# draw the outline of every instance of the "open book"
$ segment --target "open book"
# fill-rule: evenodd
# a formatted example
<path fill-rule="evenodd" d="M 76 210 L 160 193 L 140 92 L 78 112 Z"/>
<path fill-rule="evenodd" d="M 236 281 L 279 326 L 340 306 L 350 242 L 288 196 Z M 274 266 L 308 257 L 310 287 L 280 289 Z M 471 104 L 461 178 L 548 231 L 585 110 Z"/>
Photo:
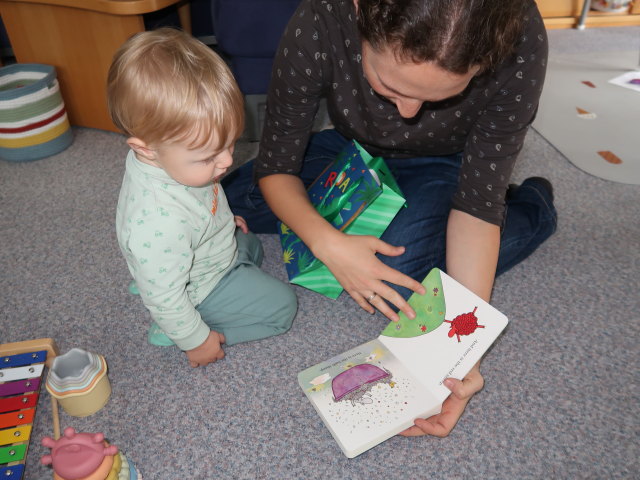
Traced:
<path fill-rule="evenodd" d="M 391 322 L 377 338 L 298 373 L 298 382 L 346 456 L 352 458 L 413 425 L 416 418 L 427 418 L 440 412 L 442 403 L 451 392 L 442 383 L 448 377 L 462 379 L 479 360 L 508 323 L 507 317 L 469 290 L 438 269 L 433 269 L 422 282 L 426 289 L 426 295 L 413 294 L 408 301 L 418 315 L 412 321 L 401 312 L 399 322 Z"/>

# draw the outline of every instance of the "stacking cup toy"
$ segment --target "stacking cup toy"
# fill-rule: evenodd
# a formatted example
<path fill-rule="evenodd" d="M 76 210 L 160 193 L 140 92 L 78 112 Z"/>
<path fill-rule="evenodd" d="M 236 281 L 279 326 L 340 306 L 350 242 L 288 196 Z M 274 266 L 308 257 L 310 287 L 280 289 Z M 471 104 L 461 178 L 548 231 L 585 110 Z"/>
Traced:
<path fill-rule="evenodd" d="M 79 417 L 87 416 L 97 412 L 107 403 L 111 393 L 111 388 L 107 373 L 107 365 L 103 356 L 78 348 L 74 348 L 65 354 L 55 358 L 49 372 L 46 384 L 47 391 L 56 398 L 67 414 Z"/>

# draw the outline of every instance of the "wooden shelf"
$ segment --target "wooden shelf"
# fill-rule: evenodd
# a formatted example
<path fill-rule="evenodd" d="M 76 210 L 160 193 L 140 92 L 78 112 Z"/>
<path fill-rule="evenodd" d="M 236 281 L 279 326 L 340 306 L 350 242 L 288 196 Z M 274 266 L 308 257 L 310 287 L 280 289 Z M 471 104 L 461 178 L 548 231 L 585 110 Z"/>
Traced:
<path fill-rule="evenodd" d="M 584 0 L 536 0 L 544 20 L 545 26 L 549 29 L 572 28 L 576 27 L 578 23 Z M 604 12 L 592 10 L 589 11 L 585 22 L 585 27 L 626 26 L 633 26 L 640 25 L 640 0 L 634 0 L 630 6 L 628 11 L 615 13 L 613 12 Z"/>
<path fill-rule="evenodd" d="M 115 15 L 137 15 L 156 11 L 175 4 L 177 0 L 5 0 L 28 4 L 42 4 L 79 9 L 88 10 Z"/>

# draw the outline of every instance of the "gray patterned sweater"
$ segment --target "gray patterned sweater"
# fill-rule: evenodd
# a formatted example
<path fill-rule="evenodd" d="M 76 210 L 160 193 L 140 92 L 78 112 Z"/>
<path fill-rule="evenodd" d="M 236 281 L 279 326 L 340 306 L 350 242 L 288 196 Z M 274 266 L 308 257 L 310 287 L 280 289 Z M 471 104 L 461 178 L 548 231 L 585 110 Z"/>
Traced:
<path fill-rule="evenodd" d="M 361 46 L 356 24 L 356 15 L 352 0 L 303 0 L 288 25 L 275 58 L 268 98 L 266 120 L 254 173 L 255 180 L 276 173 L 299 174 L 320 99 L 326 97 L 330 118 L 336 129 L 347 138 L 356 139 L 372 155 L 388 158 L 404 158 L 446 155 L 462 152 L 463 158 L 458 187 L 453 199 L 453 207 L 500 226 L 504 213 L 505 195 L 516 158 L 522 147 L 527 130 L 534 118 L 545 76 L 548 49 L 546 32 L 539 12 L 534 2 L 530 2 L 526 15 L 526 28 L 518 43 L 516 52 L 495 71 L 474 78 L 468 88 L 461 95 L 433 104 L 426 103 L 416 117 L 408 121 L 400 116 L 394 105 L 374 92 L 364 78 L 361 63 Z"/>

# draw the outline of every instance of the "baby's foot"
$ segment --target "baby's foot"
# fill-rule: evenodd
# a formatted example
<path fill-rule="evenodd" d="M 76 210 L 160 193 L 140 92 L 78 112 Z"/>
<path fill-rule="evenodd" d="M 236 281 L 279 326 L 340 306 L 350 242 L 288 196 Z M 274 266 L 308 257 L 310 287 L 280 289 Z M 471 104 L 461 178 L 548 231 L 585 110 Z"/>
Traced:
<path fill-rule="evenodd" d="M 150 327 L 147 335 L 148 343 L 155 346 L 159 346 L 163 347 L 175 345 L 173 341 L 169 338 L 161 328 L 154 322 Z"/>
<path fill-rule="evenodd" d="M 132 280 L 129 285 L 128 288 L 129 293 L 133 295 L 139 295 L 139 293 L 140 293 L 136 282 L 134 281 L 136 280 Z"/>

